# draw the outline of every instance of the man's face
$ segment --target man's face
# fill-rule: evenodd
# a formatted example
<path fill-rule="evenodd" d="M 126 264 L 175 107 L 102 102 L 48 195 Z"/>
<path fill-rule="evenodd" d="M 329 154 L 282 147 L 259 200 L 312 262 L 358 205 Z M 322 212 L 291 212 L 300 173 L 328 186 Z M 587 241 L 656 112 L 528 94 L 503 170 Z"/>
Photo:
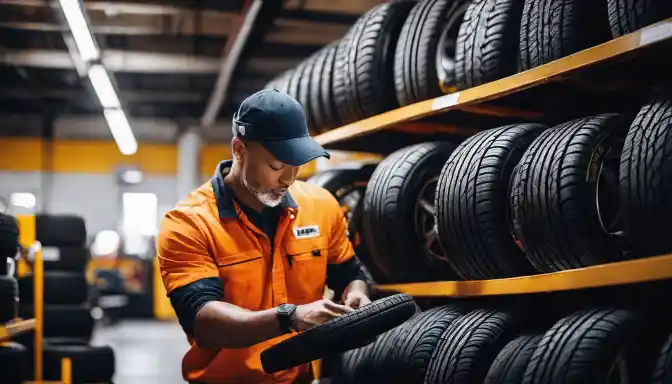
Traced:
<path fill-rule="evenodd" d="M 238 150 L 240 157 L 239 163 L 241 167 L 241 180 L 243 185 L 263 204 L 270 207 L 275 207 L 280 203 L 289 186 L 295 181 L 299 167 L 290 166 L 279 161 L 259 143 L 251 142 L 247 142 L 238 145 L 234 145 L 234 151 Z"/>

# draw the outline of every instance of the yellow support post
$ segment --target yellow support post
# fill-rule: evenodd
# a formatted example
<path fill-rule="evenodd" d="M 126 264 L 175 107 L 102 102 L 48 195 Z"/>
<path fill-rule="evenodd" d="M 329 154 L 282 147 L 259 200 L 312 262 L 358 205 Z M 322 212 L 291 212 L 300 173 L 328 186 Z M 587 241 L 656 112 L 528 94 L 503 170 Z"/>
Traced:
<path fill-rule="evenodd" d="M 64 384 L 72 384 L 72 363 L 70 358 L 64 358 L 62 359 L 61 360 L 61 382 Z"/>
<path fill-rule="evenodd" d="M 37 248 L 35 254 L 35 259 L 33 263 L 34 299 L 34 314 L 36 322 L 35 335 L 35 381 L 42 382 L 43 360 L 43 327 L 44 321 L 43 317 L 44 311 L 44 298 L 43 294 L 44 288 L 42 250 L 40 245 L 36 242 Z"/>
<path fill-rule="evenodd" d="M 20 215 L 16 217 L 19 228 L 19 241 L 24 249 L 28 249 L 28 253 L 34 253 L 34 257 L 32 270 L 34 286 L 34 309 L 35 327 L 34 350 L 35 382 L 42 383 L 43 363 L 43 290 L 43 265 L 41 245 L 36 240 L 36 219 L 34 215 Z M 24 255 L 19 264 L 18 271 L 20 276 L 27 274 L 29 267 L 28 255 Z"/>

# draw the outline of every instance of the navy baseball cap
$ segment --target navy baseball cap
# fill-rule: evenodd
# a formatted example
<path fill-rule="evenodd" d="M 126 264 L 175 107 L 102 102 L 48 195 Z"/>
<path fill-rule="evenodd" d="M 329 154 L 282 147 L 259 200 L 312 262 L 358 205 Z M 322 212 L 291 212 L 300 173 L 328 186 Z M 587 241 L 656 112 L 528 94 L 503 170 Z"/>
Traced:
<path fill-rule="evenodd" d="M 255 93 L 244 100 L 233 118 L 233 131 L 235 136 L 248 140 L 261 143 L 275 158 L 284 163 L 293 166 L 299 166 L 319 157 L 331 158 L 329 154 L 311 137 L 308 129 L 304 110 L 298 101 L 288 94 L 274 89 L 265 89 Z"/>

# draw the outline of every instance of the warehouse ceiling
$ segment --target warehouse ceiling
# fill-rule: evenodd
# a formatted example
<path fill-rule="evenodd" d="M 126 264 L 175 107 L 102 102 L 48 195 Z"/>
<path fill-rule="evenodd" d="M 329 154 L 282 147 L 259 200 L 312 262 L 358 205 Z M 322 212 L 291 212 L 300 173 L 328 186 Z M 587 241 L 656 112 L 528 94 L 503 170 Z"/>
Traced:
<path fill-rule="evenodd" d="M 100 47 L 103 63 L 112 76 L 125 109 L 130 118 L 201 119 L 214 90 L 220 70 L 226 57 L 228 39 L 235 35 L 248 8 L 244 0 L 175 0 L 107 1 L 83 0 L 91 28 Z M 0 113 L 25 114 L 48 116 L 101 114 L 102 109 L 85 74 L 77 69 L 72 53 L 74 46 L 57 5 L 47 0 L 0 0 Z M 244 97 L 263 87 L 272 77 L 293 66 L 327 43 L 340 38 L 362 13 L 381 2 L 381 0 L 302 0 L 266 1 L 264 11 L 259 14 L 235 70 L 218 114 L 220 119 L 230 119 L 230 113 Z"/>

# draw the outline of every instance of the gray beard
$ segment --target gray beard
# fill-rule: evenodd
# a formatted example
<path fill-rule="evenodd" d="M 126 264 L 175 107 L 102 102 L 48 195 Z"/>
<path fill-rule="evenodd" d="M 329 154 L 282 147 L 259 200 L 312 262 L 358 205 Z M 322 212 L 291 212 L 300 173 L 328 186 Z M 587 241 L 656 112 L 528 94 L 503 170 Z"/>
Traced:
<path fill-rule="evenodd" d="M 268 207 L 275 207 L 279 205 L 282 201 L 282 197 L 276 198 L 274 194 L 269 190 L 265 190 L 260 188 L 256 188 L 249 183 L 243 173 L 241 176 L 242 183 L 245 187 L 251 193 L 264 205 Z"/>

